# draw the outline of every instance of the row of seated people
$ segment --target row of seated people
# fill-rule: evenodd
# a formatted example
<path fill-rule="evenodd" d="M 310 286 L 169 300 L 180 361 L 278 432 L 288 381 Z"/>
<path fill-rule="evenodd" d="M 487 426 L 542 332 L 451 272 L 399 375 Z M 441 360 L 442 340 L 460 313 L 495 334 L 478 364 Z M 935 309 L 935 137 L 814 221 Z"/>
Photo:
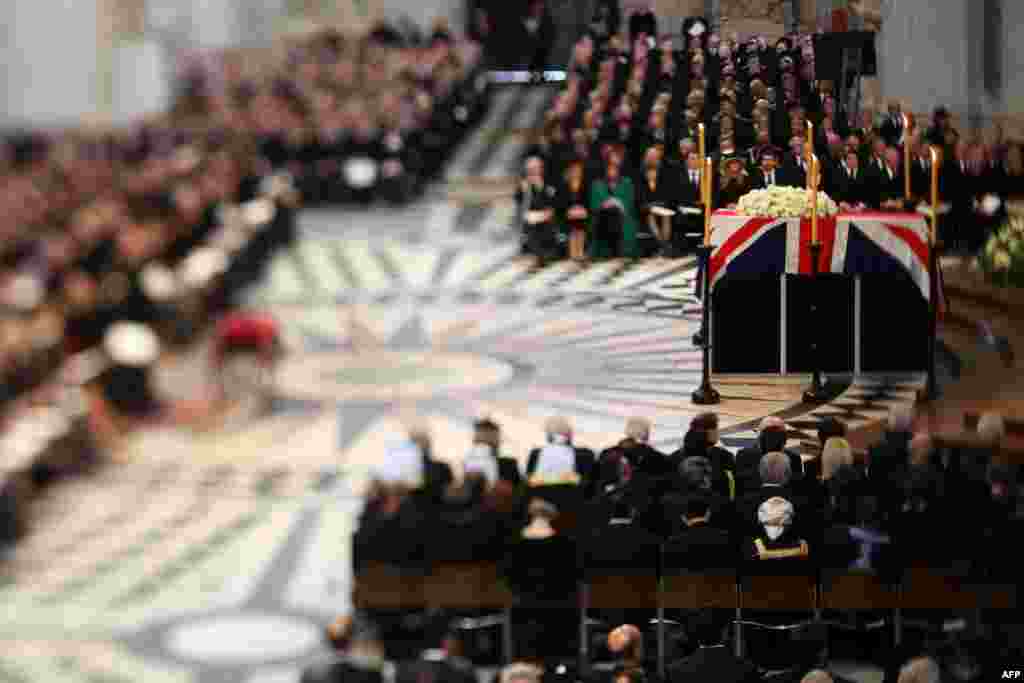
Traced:
<path fill-rule="evenodd" d="M 679 254 L 685 240 L 703 234 L 702 165 L 694 139 L 680 140 L 678 154 L 666 160 L 662 146 L 646 149 L 641 170 L 631 177 L 624 174 L 623 148 L 607 144 L 600 154 L 604 168 L 578 158 L 567 162 L 564 178 L 551 180 L 543 156 L 528 158 L 517 196 L 521 206 L 524 251 L 543 259 L 649 255 L 651 249 L 642 249 L 643 237 L 652 238 L 661 256 Z M 905 169 L 901 151 L 875 135 L 869 149 L 855 133 L 845 141 L 831 135 L 827 155 L 821 157 L 820 187 L 846 212 L 862 210 L 915 211 L 930 193 L 931 158 L 928 146 L 918 144 L 911 165 L 910 198 L 906 198 Z M 991 150 L 983 145 L 958 145 L 956 157 L 943 162 L 939 177 L 940 199 L 948 205 L 948 220 L 940 222 L 943 237 L 953 245 L 975 252 L 1006 217 L 1006 199 L 1024 193 L 1024 170 L 990 162 Z M 804 136 L 794 136 L 786 151 L 769 147 L 760 150 L 757 160 L 715 153 L 719 161 L 712 179 L 712 207 L 731 208 L 748 192 L 776 185 L 806 188 L 808 168 Z"/>
<path fill-rule="evenodd" d="M 823 163 L 822 188 L 848 207 L 905 209 L 929 198 L 928 143 L 944 147 L 941 197 L 955 209 L 954 240 L 974 247 L 1004 214 L 979 201 L 989 194 L 1000 196 L 1021 192 L 1020 145 L 961 143 L 947 111 L 939 109 L 930 127 L 906 126 L 900 104 L 892 103 L 884 114 L 865 110 L 857 121 L 848 122 L 836 111 L 829 81 L 813 82 L 813 49 L 807 51 L 809 35 L 778 41 L 779 69 L 762 74 L 761 60 L 771 61 L 757 38 L 736 48 L 731 41 L 700 31 L 684 36 L 688 50 L 675 53 L 669 40 L 652 49 L 646 33 L 632 36 L 632 50 L 624 50 L 621 38 L 601 47 L 589 36 L 576 45 L 567 85 L 546 118 L 540 141 L 527 152 L 545 164 L 541 175 L 531 159 L 521 190 L 524 248 L 545 260 L 565 254 L 577 259 L 611 254 L 633 256 L 675 252 L 686 234 L 701 234 L 699 198 L 690 156 L 698 147 L 700 123 L 706 126 L 706 152 L 714 157 L 715 186 L 725 190 L 714 198 L 715 206 L 728 206 L 748 191 L 769 183 L 803 186 L 807 165 L 803 152 L 808 121 L 816 124 L 813 148 Z M 914 158 L 910 202 L 904 200 L 901 146 L 908 137 Z M 733 57 L 744 65 L 737 84 Z M 798 69 L 792 44 L 802 44 Z M 795 68 L 801 74 L 796 87 L 789 82 Z M 724 78 L 720 92 L 707 84 Z M 785 89 L 784 104 L 774 94 L 779 87 Z M 715 66 L 705 75 L 705 59 Z M 689 32 L 701 23 L 688 23 Z"/>
<path fill-rule="evenodd" d="M 730 646 L 728 631 L 716 616 L 705 613 L 689 614 L 682 625 L 682 637 L 666 662 L 664 679 L 659 675 L 653 656 L 655 649 L 647 644 L 642 628 L 629 623 L 614 626 L 598 644 L 604 656 L 599 666 L 583 667 L 569 658 L 545 658 L 528 642 L 522 642 L 511 662 L 493 673 L 476 664 L 472 638 L 454 622 L 435 617 L 420 636 L 412 638 L 399 634 L 362 613 L 337 619 L 325 628 L 324 639 L 331 652 L 306 668 L 300 678 L 301 683 L 332 683 L 353 680 L 375 683 L 393 680 L 403 683 L 469 683 L 482 680 L 494 683 L 653 683 L 660 681 L 675 683 L 697 680 L 717 680 L 726 683 L 756 683 L 763 680 L 779 680 L 778 673 L 766 677 L 755 653 L 737 655 Z M 885 664 L 885 683 L 938 683 L 960 672 L 955 680 L 987 680 L 1000 675 L 1004 661 L 1011 661 L 1020 647 L 1007 644 L 1008 632 L 1000 633 L 997 641 L 979 642 L 955 641 L 959 653 L 980 659 L 972 677 L 962 677 L 962 657 L 950 657 L 947 648 L 939 645 L 906 647 L 891 653 Z M 800 653 L 795 653 L 785 679 L 807 683 L 833 683 L 847 679 L 830 673 L 828 664 L 823 669 L 800 661 Z"/>
<path fill-rule="evenodd" d="M 177 108 L 181 114 L 211 122 L 214 127 L 253 137 L 264 171 L 290 171 L 307 204 L 356 201 L 367 203 L 377 198 L 400 203 L 411 199 L 439 169 L 452 150 L 486 109 L 488 82 L 477 44 L 456 39 L 442 22 L 423 44 L 416 44 L 385 23 L 361 38 L 347 38 L 332 30 L 319 33 L 290 48 L 283 60 L 255 73 L 240 56 L 227 54 L 214 66 L 202 62 L 189 66 Z"/>
<path fill-rule="evenodd" d="M 580 574 L 580 553 L 619 557 L 625 567 L 640 547 L 664 544 L 668 563 L 675 567 L 778 566 L 760 560 L 792 559 L 830 567 L 897 568 L 911 562 L 938 567 L 963 562 L 982 572 L 992 569 L 988 563 L 1019 525 L 1016 469 L 992 461 L 993 450 L 937 449 L 926 434 L 913 435 L 913 413 L 894 408 L 887 436 L 858 463 L 845 440 L 841 423 L 829 420 L 821 426 L 822 455 L 808 458 L 787 449 L 785 425 L 775 417 L 763 421 L 758 443 L 733 454 L 718 445 L 717 417 L 709 413 L 696 418 L 680 450 L 668 456 L 650 447 L 650 425 L 642 419 L 630 420 L 624 441 L 598 455 L 573 444 L 571 427 L 561 418 L 547 424 L 548 444 L 532 452 L 522 473 L 511 458 L 497 457 L 501 434 L 490 420 L 478 424 L 475 447 L 464 462 L 464 483 L 454 486 L 449 467 L 430 458 L 429 439 L 423 434 L 389 454 L 375 474 L 379 487 L 371 493 L 354 540 L 356 571 L 372 562 L 427 566 L 436 561 L 502 560 L 512 584 L 541 598 L 564 595 Z M 952 525 L 964 523 L 964 510 L 969 508 L 971 531 L 952 545 L 945 536 Z M 980 426 L 990 445 L 998 441 L 1002 426 L 997 417 L 987 417 Z M 414 479 L 424 483 L 417 493 L 410 490 Z"/>

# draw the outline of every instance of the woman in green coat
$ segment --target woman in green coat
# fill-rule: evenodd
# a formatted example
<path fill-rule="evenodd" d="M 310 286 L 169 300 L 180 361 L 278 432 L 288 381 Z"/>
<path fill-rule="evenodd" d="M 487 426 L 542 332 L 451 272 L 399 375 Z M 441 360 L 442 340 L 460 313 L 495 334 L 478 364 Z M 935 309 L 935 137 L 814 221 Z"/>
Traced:
<path fill-rule="evenodd" d="M 605 177 L 594 182 L 590 194 L 590 207 L 591 215 L 596 217 L 591 226 L 594 233 L 590 241 L 591 258 L 607 258 L 619 255 L 629 258 L 635 258 L 637 254 L 637 225 L 634 188 L 632 181 L 621 174 L 622 160 L 620 156 L 614 153 L 609 156 Z M 615 207 L 621 208 L 621 233 L 616 235 L 603 234 L 600 225 L 607 222 L 606 213 Z"/>

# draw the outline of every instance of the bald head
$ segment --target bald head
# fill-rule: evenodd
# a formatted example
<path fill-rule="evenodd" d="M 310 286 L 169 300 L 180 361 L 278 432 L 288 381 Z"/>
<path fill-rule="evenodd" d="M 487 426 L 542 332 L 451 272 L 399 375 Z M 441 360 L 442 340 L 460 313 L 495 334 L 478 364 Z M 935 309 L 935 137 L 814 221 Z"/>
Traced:
<path fill-rule="evenodd" d="M 636 626 L 630 624 L 626 624 L 618 627 L 609 633 L 608 640 L 608 647 L 611 652 L 618 655 L 624 660 L 631 663 L 639 663 L 643 660 L 642 647 L 642 634 Z"/>
<path fill-rule="evenodd" d="M 987 412 L 980 417 L 977 426 L 977 432 L 980 438 L 986 442 L 992 444 L 997 444 L 1005 437 L 1005 424 L 1003 418 L 1000 414 L 993 412 Z"/>
<path fill-rule="evenodd" d="M 940 679 L 940 670 L 938 665 L 933 659 L 925 657 L 921 657 L 909 660 L 901 669 L 896 683 L 939 683 Z"/>
<path fill-rule="evenodd" d="M 759 472 L 762 483 L 783 486 L 789 483 L 792 475 L 792 471 L 789 459 L 787 455 L 781 452 L 773 452 L 765 454 L 761 459 L 759 466 Z"/>

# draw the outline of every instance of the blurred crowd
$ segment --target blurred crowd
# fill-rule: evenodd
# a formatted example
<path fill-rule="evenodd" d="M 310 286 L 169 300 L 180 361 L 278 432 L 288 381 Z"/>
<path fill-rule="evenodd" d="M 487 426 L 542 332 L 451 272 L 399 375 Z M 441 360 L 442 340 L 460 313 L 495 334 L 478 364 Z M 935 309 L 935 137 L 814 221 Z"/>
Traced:
<path fill-rule="evenodd" d="M 28 131 L 0 138 L 0 434 L 4 439 L 0 498 L 8 508 L 25 497 L 24 474 L 54 439 L 52 413 L 87 382 L 100 378 L 100 396 L 117 412 L 145 414 L 158 403 L 144 387 L 158 349 L 194 341 L 216 316 L 236 306 L 236 295 L 260 276 L 271 252 L 294 238 L 294 209 L 300 203 L 404 201 L 415 197 L 487 106 L 487 80 L 481 76 L 480 52 L 472 43 L 456 40 L 441 23 L 427 41 L 417 43 L 386 25 L 355 39 L 329 30 L 289 43 L 282 58 L 256 68 L 229 52 L 185 65 L 172 110 L 122 129 L 91 125 L 63 132 Z M 242 320 L 224 333 L 245 343 L 260 336 L 260 321 Z"/>

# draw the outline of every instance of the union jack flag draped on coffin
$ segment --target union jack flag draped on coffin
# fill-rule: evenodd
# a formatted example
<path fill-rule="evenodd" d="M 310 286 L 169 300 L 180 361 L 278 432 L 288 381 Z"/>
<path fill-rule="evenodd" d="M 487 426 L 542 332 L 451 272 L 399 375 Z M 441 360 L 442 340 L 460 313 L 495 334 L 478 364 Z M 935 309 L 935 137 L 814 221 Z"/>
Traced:
<path fill-rule="evenodd" d="M 928 226 L 923 216 L 911 214 L 866 213 L 819 217 L 818 225 L 819 241 L 823 244 L 818 271 L 850 275 L 906 271 L 927 302 L 930 296 Z M 712 254 L 709 268 L 712 288 L 726 275 L 811 274 L 811 219 L 755 217 L 740 215 L 732 211 L 717 211 L 712 218 Z M 939 270 L 938 303 L 940 315 L 947 307 Z"/>

